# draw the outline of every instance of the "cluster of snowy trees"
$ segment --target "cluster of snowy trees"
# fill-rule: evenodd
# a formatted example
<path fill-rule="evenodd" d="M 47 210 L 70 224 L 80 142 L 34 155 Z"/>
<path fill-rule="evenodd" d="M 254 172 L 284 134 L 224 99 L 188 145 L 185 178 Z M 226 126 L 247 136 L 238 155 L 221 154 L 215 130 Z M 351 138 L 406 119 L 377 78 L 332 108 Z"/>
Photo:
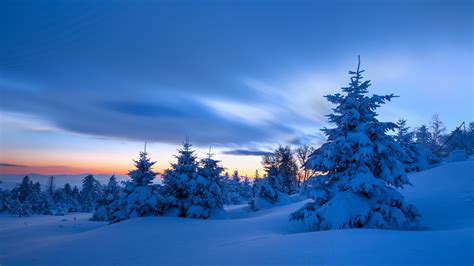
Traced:
<path fill-rule="evenodd" d="M 471 122 L 467 125 L 463 123 L 453 131 L 449 132 L 444 125 L 438 114 L 434 114 L 428 126 L 426 125 L 422 125 L 412 130 L 406 125 L 407 121 L 401 118 L 397 121 L 397 126 L 396 139 L 398 143 L 406 147 L 406 145 L 415 144 L 425 152 L 427 151 L 431 153 L 427 156 L 431 158 L 430 160 L 438 161 L 443 158 L 448 156 L 452 151 L 460 149 L 465 150 L 467 154 L 474 154 L 474 122 Z"/>
<path fill-rule="evenodd" d="M 415 139 L 415 132 L 410 130 L 410 129 L 407 125 L 407 120 L 400 118 L 397 122 L 396 133 L 394 137 L 395 140 L 400 146 L 404 151 L 403 156 L 401 160 L 403 164 L 405 172 L 421 171 L 429 168 L 429 166 L 440 162 L 440 158 L 433 153 L 431 147 L 422 144 L 421 139 Z"/>
<path fill-rule="evenodd" d="M 141 152 L 139 158 L 135 163 L 135 169 L 128 174 L 131 180 L 124 183 L 124 188 L 118 187 L 116 183 L 109 183 L 103 195 L 98 202 L 98 205 L 92 219 L 102 221 L 116 222 L 136 217 L 149 216 L 158 216 L 162 215 L 204 219 L 212 217 L 224 217 L 224 204 L 236 204 L 247 203 L 252 197 L 252 187 L 248 178 L 241 178 L 236 170 L 231 178 L 228 173 L 223 174 L 224 168 L 219 165 L 219 161 L 212 158 L 210 151 L 205 159 L 198 160 L 195 151 L 191 149 L 192 145 L 186 140 L 176 156 L 176 162 L 171 164 L 161 177 L 163 184 L 156 184 L 152 182 L 157 174 L 151 169 L 155 162 L 150 161 L 146 152 Z"/>
<path fill-rule="evenodd" d="M 224 204 L 229 205 L 235 205 L 247 203 L 249 202 L 253 195 L 252 184 L 246 175 L 242 181 L 242 178 L 236 169 L 231 177 L 226 171 L 225 175 L 224 175 L 221 180 L 222 189 L 224 197 Z"/>
<path fill-rule="evenodd" d="M 251 208 L 255 210 L 280 202 L 288 196 L 298 191 L 298 166 L 292 150 L 288 147 L 279 147 L 274 153 L 264 156 L 263 161 L 266 173 L 261 179 L 256 171 L 255 181 L 251 183 L 247 176 L 242 178 L 236 170 L 232 176 L 227 173 L 223 174 L 224 170 L 217 160 L 213 159 L 210 151 L 206 158 L 199 160 L 187 140 L 176 156 L 176 162 L 171 164 L 161 177 L 163 184 L 153 184 L 152 181 L 157 174 L 150 169 L 156 162 L 151 162 L 146 152 L 140 153 L 140 159 L 134 162 L 136 169 L 128 173 L 132 180 L 126 182 L 122 189 L 114 182 L 110 181 L 101 198 L 97 201 L 98 205 L 92 219 L 102 221 L 116 222 L 135 217 L 158 215 L 162 215 L 206 219 L 212 217 L 221 217 L 225 216 L 224 205 L 250 203 Z"/>
<path fill-rule="evenodd" d="M 89 212 L 95 210 L 97 203 L 105 193 L 104 189 L 101 185 L 91 174 L 83 178 L 81 191 L 76 186 L 72 187 L 69 183 L 65 183 L 64 187 L 56 188 L 55 179 L 52 175 L 48 180 L 47 184 L 43 189 L 39 182 L 34 182 L 26 175 L 17 186 L 10 190 L 6 190 L 0 189 L 0 212 L 6 212 L 23 216 L 28 216 L 32 214 L 61 215 L 70 212 Z M 113 175 L 110 180 L 116 180 Z"/>
<path fill-rule="evenodd" d="M 287 196 L 295 193 L 299 191 L 298 172 L 298 166 L 294 155 L 294 151 L 288 146 L 284 147 L 280 146 L 272 153 L 263 156 L 262 162 L 265 172 L 264 178 L 260 179 L 256 178 L 254 182 L 254 194 L 249 204 L 252 210 L 258 210 L 287 200 Z"/>

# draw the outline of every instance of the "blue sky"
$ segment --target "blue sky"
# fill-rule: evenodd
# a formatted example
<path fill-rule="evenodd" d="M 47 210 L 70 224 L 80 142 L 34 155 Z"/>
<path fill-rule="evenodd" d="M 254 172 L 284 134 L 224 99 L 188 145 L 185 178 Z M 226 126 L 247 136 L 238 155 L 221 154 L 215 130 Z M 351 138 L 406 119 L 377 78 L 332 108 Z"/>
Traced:
<path fill-rule="evenodd" d="M 187 134 L 203 157 L 209 144 L 213 145 L 217 156 L 228 166 L 250 172 L 259 167 L 259 154 L 281 144 L 321 141 L 322 137 L 318 129 L 327 125 L 324 115 L 329 113 L 331 107 L 322 96 L 337 91 L 348 82 L 347 71 L 355 67 L 357 55 L 361 55 L 367 78 L 372 80 L 372 94 L 395 93 L 401 97 L 381 108 L 381 118 L 388 121 L 403 117 L 413 126 L 429 122 L 432 113 L 439 113 L 450 130 L 463 121 L 473 121 L 473 1 L 317 1 L 309 2 L 265 1 L 214 1 L 210 2 L 164 1 L 3 1 L 0 5 L 0 116 L 0 161 L 4 163 L 41 166 L 81 167 L 85 170 L 95 171 L 128 166 L 145 139 L 150 142 L 150 152 L 164 169 Z M 105 167 L 89 168 L 100 163 Z"/>

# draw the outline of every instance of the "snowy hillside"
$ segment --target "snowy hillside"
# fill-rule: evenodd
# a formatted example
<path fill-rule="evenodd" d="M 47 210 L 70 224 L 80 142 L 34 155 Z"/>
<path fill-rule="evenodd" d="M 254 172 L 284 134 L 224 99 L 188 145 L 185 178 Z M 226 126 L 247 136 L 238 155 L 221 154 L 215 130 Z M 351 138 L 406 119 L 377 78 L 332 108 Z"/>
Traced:
<path fill-rule="evenodd" d="M 288 205 L 249 213 L 247 205 L 228 208 L 228 220 L 204 220 L 167 217 L 153 217 L 133 219 L 111 225 L 101 222 L 88 222 L 91 215 L 87 213 L 62 216 L 35 216 L 27 218 L 17 218 L 11 215 L 0 215 L 0 265 L 196 265 L 272 265 L 371 264 L 450 264 L 471 265 L 474 261 L 474 160 L 467 161 L 444 164 L 435 168 L 410 175 L 410 179 L 414 186 L 401 191 L 409 203 L 413 203 L 422 213 L 422 222 L 426 229 L 422 231 L 406 231 L 358 229 L 306 232 L 300 223 L 289 221 L 289 214 L 301 207 L 306 201 L 298 201 Z"/>

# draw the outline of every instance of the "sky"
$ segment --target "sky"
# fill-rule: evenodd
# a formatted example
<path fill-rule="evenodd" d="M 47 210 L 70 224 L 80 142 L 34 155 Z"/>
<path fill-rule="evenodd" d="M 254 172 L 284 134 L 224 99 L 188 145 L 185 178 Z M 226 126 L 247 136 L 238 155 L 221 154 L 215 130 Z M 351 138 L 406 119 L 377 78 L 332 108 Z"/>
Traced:
<path fill-rule="evenodd" d="M 450 131 L 463 121 L 474 121 L 473 42 L 473 1 L 388 1 L 198 1 L 7 1 L 0 2 L 0 151 L 0 174 L 13 173 L 71 174 L 84 173 L 125 173 L 132 168 L 132 162 L 147 141 L 147 151 L 156 164 L 156 170 L 161 172 L 169 166 L 187 135 L 200 158 L 205 157 L 211 144 L 214 156 L 231 172 L 238 169 L 241 174 L 252 176 L 256 169 L 261 170 L 260 156 L 280 145 L 320 144 L 325 139 L 319 130 L 328 125 L 325 115 L 330 113 L 331 106 L 322 96 L 337 92 L 349 82 L 348 71 L 355 68 L 359 54 L 366 78 L 372 80 L 371 93 L 380 94 L 393 93 L 400 96 L 380 109 L 380 120 L 394 121 L 403 116 L 411 127 L 429 123 L 432 114 L 438 113 Z"/>

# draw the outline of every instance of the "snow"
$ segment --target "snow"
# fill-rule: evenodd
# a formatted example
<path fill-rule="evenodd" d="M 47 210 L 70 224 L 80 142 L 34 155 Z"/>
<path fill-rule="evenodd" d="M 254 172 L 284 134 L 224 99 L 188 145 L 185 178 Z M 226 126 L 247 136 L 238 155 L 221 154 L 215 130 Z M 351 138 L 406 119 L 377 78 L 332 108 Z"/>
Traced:
<path fill-rule="evenodd" d="M 31 217 L 21 218 L 4 214 L 0 215 L 0 264 L 5 265 L 288 265 L 352 264 L 428 264 L 471 265 L 474 261 L 474 188 L 473 183 L 474 159 L 459 162 L 447 163 L 431 169 L 408 175 L 414 187 L 406 186 L 402 193 L 406 199 L 418 208 L 422 216 L 421 224 L 427 229 L 420 231 L 405 231 L 370 229 L 352 229 L 306 232 L 303 222 L 289 222 L 289 215 L 308 202 L 300 197 L 291 197 L 289 204 L 255 212 L 249 211 L 248 205 L 226 207 L 227 220 L 208 220 L 167 217 L 148 217 L 132 219 L 110 225 L 104 222 L 89 222 L 90 213 L 72 214 L 60 217 L 35 215 Z"/>
<path fill-rule="evenodd" d="M 466 150 L 462 149 L 458 149 L 454 150 L 449 154 L 448 161 L 451 162 L 455 162 L 462 161 L 468 158 Z"/>

